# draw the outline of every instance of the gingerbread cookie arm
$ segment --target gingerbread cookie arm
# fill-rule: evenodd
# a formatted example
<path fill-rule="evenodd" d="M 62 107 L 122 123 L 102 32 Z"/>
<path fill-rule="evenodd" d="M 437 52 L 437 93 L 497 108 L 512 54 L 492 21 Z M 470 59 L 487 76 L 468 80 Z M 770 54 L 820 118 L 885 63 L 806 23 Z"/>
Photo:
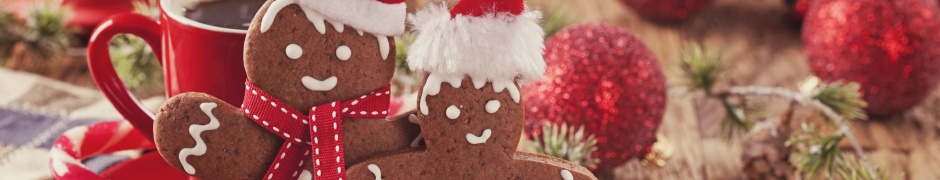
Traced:
<path fill-rule="evenodd" d="M 416 121 L 410 121 L 409 118 L 410 116 L 415 115 L 417 114 L 417 110 L 410 110 L 412 111 L 408 111 L 395 116 L 391 116 L 387 118 L 386 117 L 386 121 L 408 121 L 414 124 L 418 124 L 418 122 Z"/>
<path fill-rule="evenodd" d="M 417 116 L 418 114 L 418 110 L 412 110 L 407 112 L 406 112 L 394 117 L 391 117 L 386 120 L 391 121 L 406 121 L 416 125 L 419 125 L 419 120 Z M 424 145 L 420 143 L 424 140 L 422 133 L 418 133 L 417 137 L 414 138 L 410 144 L 411 148 L 417 148 L 422 146 Z"/>
<path fill-rule="evenodd" d="M 168 163 L 175 168 L 190 175 L 203 179 L 238 179 L 246 177 L 250 179 L 261 179 L 261 175 L 268 169 L 268 164 L 274 158 L 279 146 L 283 142 L 280 138 L 268 132 L 244 116 L 240 108 L 230 105 L 219 99 L 203 93 L 185 93 L 173 97 L 158 111 L 154 126 L 155 140 L 159 152 Z M 230 171 L 237 168 L 239 171 Z"/>
<path fill-rule="evenodd" d="M 419 136 L 420 130 L 419 125 L 410 123 L 406 120 L 391 121 L 387 121 L 383 119 L 347 119 L 343 127 L 344 137 L 344 147 L 355 147 L 345 149 L 346 166 L 349 166 L 377 154 L 385 152 L 393 152 L 405 149 L 411 148 L 411 143 L 415 138 Z"/>
<path fill-rule="evenodd" d="M 583 167 L 567 161 L 556 158 L 554 158 L 544 155 L 518 152 L 513 155 L 515 172 L 520 174 L 520 176 L 529 179 L 552 179 L 575 180 L 595 180 L 597 179 L 590 171 Z"/>

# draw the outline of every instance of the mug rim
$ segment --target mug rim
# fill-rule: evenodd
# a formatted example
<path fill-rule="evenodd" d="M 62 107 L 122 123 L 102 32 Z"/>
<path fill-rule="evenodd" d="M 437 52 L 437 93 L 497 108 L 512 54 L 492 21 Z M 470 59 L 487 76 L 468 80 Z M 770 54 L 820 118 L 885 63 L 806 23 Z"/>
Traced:
<path fill-rule="evenodd" d="M 161 12 L 169 17 L 174 20 L 182 24 L 206 30 L 218 32 L 238 34 L 247 34 L 247 30 L 227 28 L 223 27 L 214 26 L 203 23 L 187 18 L 180 14 L 176 11 L 172 11 L 166 7 L 179 8 L 183 8 L 180 2 L 179 4 L 178 2 L 183 0 L 160 0 L 160 6 Z M 170 2 L 177 2 L 175 6 L 171 6 Z"/>

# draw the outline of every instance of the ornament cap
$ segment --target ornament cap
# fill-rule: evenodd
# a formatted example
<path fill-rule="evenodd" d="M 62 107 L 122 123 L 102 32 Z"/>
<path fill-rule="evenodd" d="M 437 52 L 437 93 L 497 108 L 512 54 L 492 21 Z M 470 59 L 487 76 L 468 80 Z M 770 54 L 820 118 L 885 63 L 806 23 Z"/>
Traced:
<path fill-rule="evenodd" d="M 658 140 L 653 145 L 650 152 L 647 154 L 641 162 L 642 165 L 650 169 L 658 169 L 664 167 L 672 156 L 674 151 L 672 145 L 667 141 L 665 137 L 659 136 L 657 138 Z"/>

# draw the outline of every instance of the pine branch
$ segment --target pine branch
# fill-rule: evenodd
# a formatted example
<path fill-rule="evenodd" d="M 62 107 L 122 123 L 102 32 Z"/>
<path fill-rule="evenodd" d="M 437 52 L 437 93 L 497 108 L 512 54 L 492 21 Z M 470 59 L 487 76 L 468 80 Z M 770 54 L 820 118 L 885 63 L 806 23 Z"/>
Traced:
<path fill-rule="evenodd" d="M 722 131 L 728 139 L 742 132 L 746 132 L 751 129 L 753 125 L 741 108 L 732 105 L 729 100 L 730 96 L 775 96 L 806 107 L 816 109 L 832 122 L 838 126 L 838 138 L 823 138 L 829 141 L 815 141 L 815 143 L 833 143 L 831 141 L 840 140 L 843 136 L 848 139 L 859 158 L 859 162 L 866 168 L 866 172 L 875 172 L 873 168 L 867 164 L 867 158 L 848 124 L 844 119 L 865 119 L 864 114 L 862 110 L 866 105 L 858 91 L 858 85 L 853 83 L 848 84 L 836 83 L 819 85 L 816 78 L 813 84 L 804 83 L 801 87 L 804 93 L 800 93 L 781 88 L 765 87 L 732 87 L 727 92 L 717 93 L 713 89 L 724 67 L 720 62 L 720 56 L 714 51 L 705 49 L 700 45 L 694 45 L 680 56 L 683 63 L 682 68 L 692 90 L 699 90 L 704 91 L 706 96 L 719 98 L 726 111 L 726 116 L 722 122 Z M 823 165 L 818 161 L 801 164 L 811 169 Z M 829 155 L 824 158 L 826 164 L 833 164 L 836 156 Z"/>
<path fill-rule="evenodd" d="M 868 159 L 857 139 L 852 132 L 848 122 L 844 119 L 842 114 L 840 114 L 828 106 L 818 99 L 809 98 L 805 95 L 781 88 L 761 87 L 750 86 L 746 87 L 733 87 L 729 90 L 729 94 L 768 96 L 774 96 L 788 100 L 792 102 L 796 102 L 804 106 L 810 107 L 819 111 L 838 126 L 838 131 L 848 139 L 854 150 L 859 157 L 859 161 L 865 166 L 868 172 L 875 172 L 873 167 L 867 164 Z M 814 92 L 822 92 L 826 88 L 838 87 L 839 86 L 822 85 L 815 87 L 821 89 Z M 860 95 L 849 95 L 843 97 L 853 97 L 860 98 Z M 857 100 L 848 100 L 852 102 Z M 852 87 L 851 83 L 848 87 Z M 865 108 L 863 106 L 857 108 Z M 854 93 L 858 93 L 856 90 Z"/>
<path fill-rule="evenodd" d="M 535 152 L 567 160 L 585 167 L 592 168 L 599 163 L 599 159 L 594 158 L 591 154 L 597 150 L 597 139 L 592 135 L 585 136 L 584 127 L 571 127 L 566 124 L 561 124 L 547 123 L 542 125 L 542 135 L 531 144 L 529 148 Z"/>
<path fill-rule="evenodd" d="M 565 6 L 558 6 L 548 11 L 547 12 L 548 16 L 542 24 L 542 26 L 545 32 L 544 38 L 548 38 L 555 34 L 555 33 L 571 24 L 576 19 L 571 14 L 567 13 L 567 10 Z"/>
<path fill-rule="evenodd" d="M 721 98 L 720 100 L 725 110 L 725 116 L 722 120 L 720 130 L 724 136 L 724 140 L 729 140 L 733 139 L 739 135 L 746 134 L 756 123 L 748 118 L 748 114 L 752 114 L 743 108 L 745 107 L 740 106 L 736 106 L 731 103 L 729 99 L 725 98 Z"/>
<path fill-rule="evenodd" d="M 51 1 L 40 1 L 36 8 L 31 13 L 26 23 L 26 30 L 22 36 L 23 41 L 27 47 L 32 52 L 31 54 L 39 57 L 44 60 L 48 60 L 53 56 L 64 54 L 66 50 L 74 40 L 71 34 L 78 30 L 66 26 L 67 19 L 71 16 L 70 11 L 60 5 L 62 1 L 56 0 Z"/>
<path fill-rule="evenodd" d="M 36 8 L 31 11 L 25 22 L 19 20 L 10 12 L 3 11 L 4 7 L 0 9 L 0 28 L 0 61 L 6 61 L 8 66 L 15 66 L 20 63 L 30 63 L 28 64 L 42 63 L 38 61 L 47 61 L 55 57 L 64 55 L 67 49 L 74 40 L 72 33 L 77 31 L 77 29 L 66 27 L 66 21 L 70 15 L 66 9 L 60 6 L 61 1 L 57 0 L 50 1 L 37 1 Z"/>
<path fill-rule="evenodd" d="M 794 134 L 786 143 L 787 146 L 793 146 L 795 145 L 802 146 L 809 149 L 800 152 L 797 156 L 792 156 L 794 164 L 798 164 L 797 169 L 803 174 L 805 179 L 810 179 L 824 175 L 828 177 L 832 176 L 836 169 L 838 169 L 837 163 L 843 160 L 844 158 L 838 145 L 843 138 L 842 134 L 838 133 L 834 135 L 825 135 L 803 123 L 803 131 Z M 826 174 L 819 174 L 824 171 Z"/>
<path fill-rule="evenodd" d="M 813 98 L 818 100 L 825 105 L 832 108 L 837 113 L 841 115 L 846 119 L 867 119 L 867 117 L 863 110 L 868 104 L 861 98 L 859 91 L 860 86 L 856 83 L 845 84 L 841 82 L 836 82 L 834 83 L 821 85 L 812 95 Z"/>
<path fill-rule="evenodd" d="M 13 48 L 14 44 L 21 40 L 20 35 L 25 31 L 25 27 L 24 23 L 15 18 L 14 13 L 6 11 L 3 3 L 0 3 L 0 62 L 6 61 L 13 53 Z"/>
<path fill-rule="evenodd" d="M 720 60 L 720 56 L 716 51 L 705 49 L 700 45 L 692 45 L 686 48 L 686 52 L 681 55 L 683 73 L 689 81 L 688 86 L 694 90 L 704 91 L 707 96 L 716 96 L 713 90 L 721 73 L 725 68 Z M 747 113 L 740 107 L 733 105 L 730 101 L 727 96 L 717 95 L 723 106 L 725 111 L 725 115 L 720 124 L 720 130 L 727 141 L 739 135 L 744 134 L 753 127 L 754 122 L 747 119 Z"/>
<path fill-rule="evenodd" d="M 693 89 L 705 91 L 707 95 L 713 95 L 713 88 L 725 67 L 720 61 L 721 57 L 716 51 L 705 49 L 700 45 L 693 45 L 686 48 L 686 53 L 681 54 L 680 58 L 682 61 L 682 69 L 687 79 L 690 81 L 688 85 Z"/>
<path fill-rule="evenodd" d="M 846 158 L 838 162 L 840 168 L 837 169 L 837 173 L 842 179 L 851 180 L 874 180 L 897 179 L 901 178 L 890 178 L 891 176 L 886 172 L 882 169 L 878 168 L 874 168 L 875 172 L 871 172 L 866 168 L 865 164 L 860 161 L 853 159 Z"/>
<path fill-rule="evenodd" d="M 156 93 L 160 91 L 163 79 L 161 67 L 152 50 L 144 40 L 132 35 L 119 35 L 111 40 L 110 52 L 117 74 L 128 87 L 135 91 L 147 94 Z M 150 0 L 150 3 L 140 1 L 134 2 L 135 12 L 156 19 L 159 11 L 156 0 Z"/>
<path fill-rule="evenodd" d="M 396 38 L 396 63 L 398 70 L 396 71 L 402 72 L 409 75 L 414 73 L 410 70 L 406 60 L 407 60 L 408 53 L 410 46 L 416 39 L 416 34 L 410 32 L 401 35 Z"/>

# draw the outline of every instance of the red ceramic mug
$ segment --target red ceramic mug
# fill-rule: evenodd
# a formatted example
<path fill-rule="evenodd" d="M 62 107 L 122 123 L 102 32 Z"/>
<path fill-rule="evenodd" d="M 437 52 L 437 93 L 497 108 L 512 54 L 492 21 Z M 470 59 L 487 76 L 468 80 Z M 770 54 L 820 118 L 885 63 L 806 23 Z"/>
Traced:
<path fill-rule="evenodd" d="M 109 43 L 115 35 L 127 33 L 140 37 L 147 42 L 154 51 L 163 68 L 167 97 L 187 92 L 203 92 L 219 98 L 231 104 L 242 104 L 244 82 L 246 77 L 243 61 L 243 51 L 246 30 L 233 29 L 213 26 L 187 19 L 182 15 L 184 8 L 197 0 L 161 0 L 160 5 L 161 14 L 159 23 L 145 16 L 127 13 L 113 16 L 101 23 L 93 33 L 88 46 L 88 61 L 90 70 L 97 85 L 119 112 L 136 128 L 148 138 L 153 139 L 153 122 L 154 114 L 141 105 L 136 97 L 130 93 L 115 72 L 109 53 Z"/>

